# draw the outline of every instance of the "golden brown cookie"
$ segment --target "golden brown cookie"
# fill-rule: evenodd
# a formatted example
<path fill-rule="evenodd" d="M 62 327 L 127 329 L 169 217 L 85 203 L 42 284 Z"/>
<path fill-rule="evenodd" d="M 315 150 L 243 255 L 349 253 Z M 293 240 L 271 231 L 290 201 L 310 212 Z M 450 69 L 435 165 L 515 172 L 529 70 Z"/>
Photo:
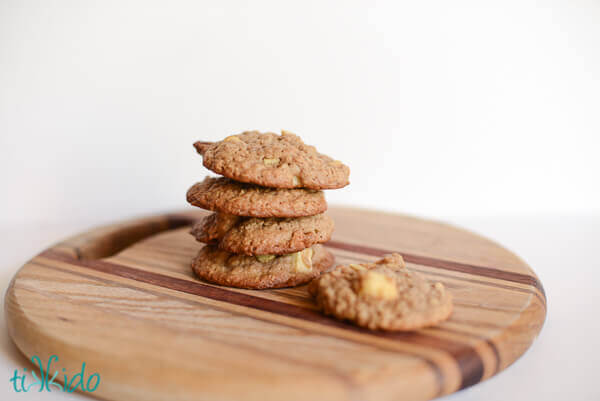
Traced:
<path fill-rule="evenodd" d="M 306 189 L 281 189 L 262 187 L 257 185 L 238 182 L 224 177 L 207 177 L 201 182 L 195 184 L 187 191 L 187 201 L 193 205 L 209 210 L 241 216 L 260 217 L 294 217 L 309 216 L 322 213 L 328 208 L 322 191 Z"/>
<path fill-rule="evenodd" d="M 413 330 L 436 324 L 448 318 L 452 310 L 452 298 L 441 283 L 430 283 L 420 275 L 407 269 L 400 254 L 391 254 L 374 263 L 352 264 L 348 266 L 340 266 L 316 279 L 309 285 L 309 291 L 315 298 L 317 305 L 324 313 L 342 320 L 348 320 L 360 326 L 371 329 L 394 330 Z"/>
<path fill-rule="evenodd" d="M 212 213 L 212 214 L 205 216 L 194 224 L 190 232 L 198 241 L 208 244 L 217 244 L 221 238 L 222 238 L 235 226 L 245 218 L 229 214 L 221 213 Z"/>
<path fill-rule="evenodd" d="M 220 249 L 216 246 L 208 245 L 202 248 L 192 262 L 192 267 L 195 273 L 200 279 L 216 284 L 249 289 L 257 289 L 278 288 L 296 286 L 307 282 L 332 266 L 335 257 L 321 245 L 316 245 L 298 252 L 291 254 L 279 256 L 272 255 L 252 256 L 233 254 Z"/>
<path fill-rule="evenodd" d="M 312 216 L 293 218 L 246 218 L 218 213 L 213 213 L 196 223 L 192 228 L 191 234 L 195 236 L 198 241 L 211 244 L 218 243 L 220 248 L 232 253 L 252 255 L 275 254 L 279 255 L 292 253 L 306 248 L 312 245 L 325 242 L 330 239 L 334 226 L 333 220 L 325 214 L 320 214 Z"/>
<path fill-rule="evenodd" d="M 303 143 L 299 137 L 291 133 L 284 131 L 279 135 L 272 133 L 261 133 L 257 131 L 248 131 L 237 135 L 230 136 L 221 141 L 210 144 L 206 142 L 197 142 L 193 145 L 203 157 L 203 165 L 216 173 L 238 181 L 276 188 L 307 188 L 316 190 L 341 188 L 349 184 L 349 168 L 344 164 L 325 155 L 318 153 L 314 147 Z"/>

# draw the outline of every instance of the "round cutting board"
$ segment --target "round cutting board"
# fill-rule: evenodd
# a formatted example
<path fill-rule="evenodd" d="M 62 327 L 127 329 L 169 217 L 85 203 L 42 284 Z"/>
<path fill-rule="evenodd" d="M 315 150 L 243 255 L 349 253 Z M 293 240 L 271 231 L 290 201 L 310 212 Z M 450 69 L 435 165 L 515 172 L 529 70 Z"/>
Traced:
<path fill-rule="evenodd" d="M 535 273 L 517 256 L 493 242 L 472 233 L 446 224 L 399 215 L 345 208 L 329 208 L 337 226 L 332 239 L 326 245 L 340 263 L 374 261 L 386 253 L 401 252 L 409 268 L 444 284 L 455 297 L 452 318 L 436 327 L 411 332 L 391 333 L 364 330 L 317 313 L 305 287 L 256 291 L 216 286 L 194 279 L 189 263 L 202 246 L 189 235 L 189 225 L 205 213 L 200 211 L 174 213 L 128 221 L 84 233 L 64 241 L 34 257 L 17 272 L 6 294 L 6 316 L 11 338 L 28 358 L 37 355 L 44 362 L 55 354 L 59 359 L 55 366 L 77 373 L 85 361 L 87 374 L 99 373 L 101 381 L 93 395 L 114 400 L 368 400 L 426 400 L 457 391 L 486 379 L 504 369 L 522 355 L 540 331 L 547 311 L 544 290 Z"/>

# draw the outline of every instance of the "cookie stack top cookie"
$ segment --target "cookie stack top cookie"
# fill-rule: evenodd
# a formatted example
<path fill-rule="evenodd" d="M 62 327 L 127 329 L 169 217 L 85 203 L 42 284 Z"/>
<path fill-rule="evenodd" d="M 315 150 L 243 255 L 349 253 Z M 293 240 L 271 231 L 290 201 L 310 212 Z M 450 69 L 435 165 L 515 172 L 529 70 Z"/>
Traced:
<path fill-rule="evenodd" d="M 313 146 L 304 144 L 298 136 L 283 130 L 281 135 L 248 131 L 214 143 L 197 142 L 193 145 L 203 157 L 204 166 L 224 177 L 210 177 L 192 186 L 187 193 L 187 201 L 193 205 L 215 212 L 195 224 L 191 232 L 198 241 L 208 244 L 193 261 L 194 272 L 202 279 L 220 284 L 249 288 L 271 288 L 301 284 L 315 277 L 333 264 L 333 256 L 318 244 L 328 241 L 334 228 L 333 220 L 325 214 L 327 204 L 322 190 L 342 187 L 348 184 L 349 168 L 342 163 L 318 152 Z"/>
<path fill-rule="evenodd" d="M 213 143 L 197 142 L 193 145 L 203 157 L 203 165 L 216 173 L 240 182 L 250 183 L 273 188 L 305 188 L 317 190 L 341 188 L 349 184 L 349 168 L 341 162 L 318 152 L 314 146 L 306 145 L 298 136 L 282 129 L 281 136 L 274 133 L 261 133 L 257 131 L 249 131 L 227 137 L 222 141 Z"/>

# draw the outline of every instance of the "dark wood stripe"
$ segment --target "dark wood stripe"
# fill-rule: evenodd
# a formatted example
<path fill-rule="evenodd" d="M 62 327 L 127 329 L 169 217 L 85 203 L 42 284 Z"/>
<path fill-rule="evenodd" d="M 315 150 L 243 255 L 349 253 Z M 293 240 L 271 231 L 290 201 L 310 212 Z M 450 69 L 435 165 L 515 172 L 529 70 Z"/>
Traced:
<path fill-rule="evenodd" d="M 165 266 L 157 264 L 156 262 L 150 262 L 146 260 L 142 260 L 124 256 L 125 255 L 119 255 L 119 262 L 125 261 L 125 263 L 142 264 L 145 266 L 151 267 L 165 271 L 174 272 L 176 271 L 165 268 Z M 297 295 L 291 294 L 288 292 L 286 292 L 284 287 L 284 289 L 275 289 L 269 290 L 276 293 L 280 296 L 289 299 L 293 299 L 297 301 L 306 302 L 308 298 Z M 191 279 L 190 281 L 196 279 Z"/>
<path fill-rule="evenodd" d="M 500 371 L 501 361 L 501 357 L 498 349 L 496 345 L 493 340 L 489 339 L 486 339 L 486 342 L 490 347 L 493 351 L 495 355 L 496 364 L 494 370 L 494 374 Z"/>
<path fill-rule="evenodd" d="M 456 361 L 461 373 L 461 382 L 460 389 L 468 387 L 480 381 L 483 376 L 484 367 L 482 358 L 473 347 L 422 333 L 418 332 L 406 332 L 393 333 L 371 331 L 326 317 L 315 311 L 286 303 L 228 290 L 222 287 L 214 287 L 197 282 L 190 281 L 100 260 L 77 260 L 66 254 L 48 249 L 39 256 L 65 262 L 97 271 L 169 289 L 272 313 L 285 316 L 308 321 L 322 325 L 360 332 L 366 335 L 380 337 L 433 348 L 446 352 L 453 357 Z M 437 371 L 442 375 L 437 366 Z"/>
<path fill-rule="evenodd" d="M 546 307 L 545 300 L 536 289 L 523 288 L 507 284 L 502 284 L 493 282 L 467 278 L 465 277 L 442 273 L 438 271 L 434 272 L 417 269 L 413 269 L 423 274 L 429 274 L 437 276 L 465 282 L 474 283 L 480 285 L 494 287 L 527 294 L 531 294 L 536 297 L 544 308 Z M 158 246 L 155 244 L 146 244 L 145 247 L 150 250 L 166 255 L 182 257 L 191 257 L 183 252 L 175 252 L 162 246 Z M 331 247 L 333 252 L 336 257 L 340 257 L 346 259 L 350 259 L 366 263 L 372 262 L 370 260 L 364 257 L 356 256 L 341 255 L 337 254 L 334 249 L 340 249 L 338 248 Z M 133 262 L 141 262 L 141 260 L 135 260 L 119 254 L 119 260 L 129 260 Z M 164 268 L 163 266 L 155 266 L 157 267 Z M 429 267 L 430 266 L 420 265 L 421 266 Z M 192 249 L 185 249 L 187 250 L 192 251 Z M 144 261 L 145 264 L 150 262 Z M 324 245 L 328 246 L 328 243 Z M 195 251 L 197 252 L 197 247 Z"/>
<path fill-rule="evenodd" d="M 538 289 L 546 299 L 544 288 L 541 283 L 536 277 L 525 274 L 505 271 L 497 268 L 474 265 L 418 255 L 411 254 L 399 251 L 387 250 L 361 245 L 351 244 L 334 240 L 330 240 L 325 245 L 332 248 L 335 248 L 357 253 L 380 257 L 384 255 L 396 252 L 401 254 L 406 262 L 432 267 L 492 278 L 519 283 L 532 286 Z"/>
<path fill-rule="evenodd" d="M 500 370 L 501 360 L 501 356 L 498 348 L 495 343 L 491 340 L 480 335 L 462 330 L 452 328 L 436 326 L 429 328 L 429 330 L 453 333 L 469 337 L 475 337 L 485 342 L 490 348 L 494 354 L 495 358 L 495 364 L 492 375 L 497 374 Z"/>
<path fill-rule="evenodd" d="M 533 291 L 529 291 L 518 287 L 512 287 L 507 285 L 503 285 L 485 282 L 485 281 L 474 280 L 452 276 L 447 274 L 437 273 L 437 275 L 451 278 L 463 281 L 472 282 L 485 285 L 488 284 L 492 286 L 497 286 L 500 288 L 520 290 L 527 293 L 533 293 Z M 136 259 L 120 255 L 119 260 L 138 264 L 141 263 L 159 269 L 165 269 L 165 266 L 159 265 L 154 262 L 148 262 L 150 261 Z M 480 337 L 468 332 L 445 328 L 444 329 L 438 328 L 439 331 L 453 332 L 462 335 L 474 337 L 484 340 Z M 499 351 L 494 343 L 488 340 L 488 344 L 493 351 L 496 357 L 496 367 L 500 366 L 500 356 Z M 291 295 L 282 291 L 277 293 L 283 297 L 296 299 L 302 301 L 306 301 L 305 297 Z M 183 256 L 181 253 L 169 253 L 174 255 Z M 361 261 L 368 262 L 368 259 L 360 258 Z M 497 368 L 494 373 L 498 372 Z M 538 297 L 537 293 L 535 293 Z"/>
<path fill-rule="evenodd" d="M 201 302 L 198 299 L 192 300 L 175 296 L 160 292 L 125 284 L 121 282 L 103 278 L 78 271 L 77 272 L 67 269 L 42 263 L 36 260 L 28 262 L 28 265 L 32 265 L 64 273 L 81 277 L 112 286 L 118 286 L 153 295 L 160 298 L 174 300 L 185 303 L 189 305 L 202 306 L 228 313 L 235 316 L 242 316 L 247 317 L 247 315 L 237 312 L 217 307 L 213 305 Z M 299 361 L 291 357 L 284 357 L 270 353 L 268 353 L 272 356 L 282 359 L 284 358 L 292 363 L 296 363 L 333 373 L 337 377 L 348 387 L 349 391 L 357 391 L 355 381 L 347 375 L 340 372 L 335 369 L 328 369 L 321 365 L 317 364 L 310 364 L 304 361 Z M 438 379 L 439 390 L 438 397 L 442 391 L 440 378 L 442 378 L 441 370 L 432 362 L 427 360 L 428 365 L 437 371 L 436 376 Z M 292 328 L 301 331 L 308 334 L 308 330 L 287 324 L 278 323 L 277 324 Z M 213 337 L 206 337 L 210 341 L 230 345 L 232 344 Z M 372 344 L 366 344 L 366 345 L 379 350 L 390 351 L 389 349 L 376 346 Z M 253 348 L 246 346 L 244 347 L 260 352 L 265 353 L 264 349 Z M 273 324 L 270 320 L 254 317 L 252 318 Z M 65 321 L 72 321 L 59 315 L 58 319 Z M 239 344 L 235 344 L 236 347 L 243 347 Z M 357 342 L 363 346 L 364 343 Z M 59 296 L 68 297 L 64 295 L 57 295 Z"/>
<path fill-rule="evenodd" d="M 401 254 L 406 262 L 423 265 L 424 266 L 433 267 L 487 277 L 529 285 L 534 287 L 540 291 L 544 298 L 543 304 L 545 305 L 546 295 L 543 286 L 537 277 L 525 274 L 505 271 L 497 268 L 475 265 L 418 255 L 398 251 L 388 250 L 362 245 L 352 244 L 334 240 L 330 240 L 325 245 L 330 247 L 368 255 L 380 257 L 384 255 L 396 252 Z M 196 219 L 187 215 L 172 214 L 167 216 L 168 224 L 169 228 L 178 228 L 183 226 L 192 224 Z"/>
<path fill-rule="evenodd" d="M 461 382 L 460 389 L 464 389 L 480 382 L 483 376 L 484 368 L 481 357 L 474 348 L 470 346 L 441 338 L 427 335 L 417 332 L 386 332 L 374 334 L 380 337 L 389 338 L 395 340 L 399 340 L 410 343 L 433 348 L 438 348 L 442 347 L 444 351 L 448 352 L 457 361 L 461 374 Z M 359 329 L 362 332 L 372 333 L 365 329 Z"/>
<path fill-rule="evenodd" d="M 172 214 L 166 215 L 167 221 L 168 229 L 173 229 L 180 228 L 186 226 L 191 225 L 202 217 L 201 216 L 194 218 L 190 216 L 184 215 Z"/>
<path fill-rule="evenodd" d="M 437 277 L 442 277 L 459 281 L 467 282 L 485 286 L 487 286 L 509 290 L 534 295 L 540 302 L 545 309 L 546 305 L 545 297 L 544 299 L 538 290 L 523 288 L 508 284 L 504 284 L 474 279 L 448 274 L 437 272 L 433 272 L 420 269 L 412 269 L 422 274 L 426 274 L 433 275 Z M 355 259 L 364 263 L 368 263 L 372 261 L 363 257 L 352 256 L 352 259 Z M 341 256 L 347 259 L 351 257 L 343 255 Z M 431 267 L 425 265 L 419 264 L 420 266 Z"/>

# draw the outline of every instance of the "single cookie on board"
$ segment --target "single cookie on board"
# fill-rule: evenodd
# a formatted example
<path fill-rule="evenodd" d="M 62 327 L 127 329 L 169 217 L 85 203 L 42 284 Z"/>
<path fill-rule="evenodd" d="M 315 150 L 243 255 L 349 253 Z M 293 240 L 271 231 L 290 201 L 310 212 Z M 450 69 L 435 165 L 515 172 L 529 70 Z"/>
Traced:
<path fill-rule="evenodd" d="M 281 189 L 262 187 L 257 185 L 238 182 L 224 177 L 207 177 L 201 182 L 195 184 L 187 191 L 187 201 L 193 205 L 209 210 L 241 216 L 260 217 L 296 217 L 309 216 L 322 213 L 327 210 L 327 204 L 322 191 L 306 189 Z"/>
<path fill-rule="evenodd" d="M 220 249 L 212 245 L 207 245 L 202 248 L 192 262 L 193 271 L 202 280 L 221 285 L 250 289 L 257 289 L 278 288 L 296 286 L 308 282 L 333 265 L 334 256 L 321 245 L 316 245 L 295 253 L 281 256 L 270 255 L 252 256 L 233 254 Z"/>
<path fill-rule="evenodd" d="M 219 213 L 214 213 L 205 217 L 194 225 L 191 232 L 198 241 L 210 244 L 218 243 L 220 248 L 232 253 L 251 255 L 275 254 L 279 255 L 292 253 L 309 247 L 314 244 L 326 242 L 330 239 L 334 226 L 333 220 L 325 214 L 320 214 L 312 216 L 293 218 L 247 218 Z"/>
<path fill-rule="evenodd" d="M 452 298 L 441 283 L 430 283 L 420 275 L 407 269 L 400 254 L 391 254 L 374 263 L 352 264 L 348 266 L 339 266 L 311 282 L 308 290 L 315 298 L 317 305 L 324 313 L 342 320 L 348 320 L 360 326 L 371 329 L 394 330 L 413 330 L 436 324 L 448 318 L 452 311 Z"/>
<path fill-rule="evenodd" d="M 303 143 L 299 137 L 291 133 L 284 131 L 279 135 L 272 133 L 261 133 L 257 131 L 248 131 L 237 135 L 230 136 L 221 141 L 212 143 L 202 142 L 197 142 L 193 145 L 203 157 L 203 163 L 205 167 L 219 174 L 241 182 L 252 183 L 267 187 L 286 188 L 332 189 L 344 187 L 349 184 L 349 168 L 344 164 L 325 155 L 318 153 L 314 147 Z"/>

